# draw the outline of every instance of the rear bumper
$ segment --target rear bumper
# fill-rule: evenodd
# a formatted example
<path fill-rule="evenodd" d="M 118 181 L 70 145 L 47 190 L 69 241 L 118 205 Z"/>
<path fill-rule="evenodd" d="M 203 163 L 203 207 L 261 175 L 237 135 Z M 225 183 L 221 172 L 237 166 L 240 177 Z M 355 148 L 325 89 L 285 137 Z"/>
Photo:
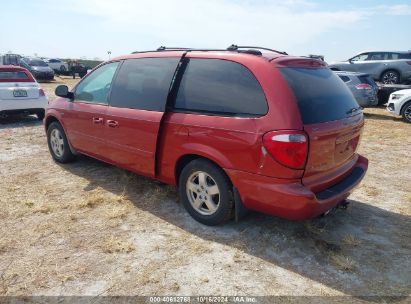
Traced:
<path fill-rule="evenodd" d="M 368 160 L 360 155 L 349 175 L 342 180 L 326 189 L 316 193 L 313 192 L 302 184 L 300 180 L 287 180 L 275 178 L 233 170 L 226 170 L 234 185 L 239 191 L 243 204 L 249 209 L 292 220 L 301 220 L 313 218 L 322 214 L 334 207 L 349 196 L 350 192 L 359 184 L 365 175 L 368 167 Z"/>
<path fill-rule="evenodd" d="M 42 97 L 33 99 L 24 99 L 18 100 L 14 99 L 10 100 L 0 100 L 0 112 L 5 111 L 23 110 L 36 108 L 34 109 L 43 109 L 43 110 L 47 107 L 48 103 L 48 101 L 47 97 L 43 96 Z"/>

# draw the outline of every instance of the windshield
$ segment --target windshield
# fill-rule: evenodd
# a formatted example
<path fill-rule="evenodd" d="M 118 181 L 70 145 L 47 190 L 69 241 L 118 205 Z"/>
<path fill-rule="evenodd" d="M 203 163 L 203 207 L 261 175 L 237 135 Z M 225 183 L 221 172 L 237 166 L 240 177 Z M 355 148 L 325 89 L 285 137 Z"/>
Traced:
<path fill-rule="evenodd" d="M 38 59 L 30 59 L 29 58 L 28 63 L 30 66 L 36 66 L 45 67 L 49 66 L 42 60 Z"/>
<path fill-rule="evenodd" d="M 345 84 L 334 72 L 327 68 L 293 68 L 281 68 L 280 71 L 290 86 L 295 96 L 300 112 L 304 124 L 311 124 L 332 121 L 342 119 L 359 112 L 359 106 L 348 87 Z"/>

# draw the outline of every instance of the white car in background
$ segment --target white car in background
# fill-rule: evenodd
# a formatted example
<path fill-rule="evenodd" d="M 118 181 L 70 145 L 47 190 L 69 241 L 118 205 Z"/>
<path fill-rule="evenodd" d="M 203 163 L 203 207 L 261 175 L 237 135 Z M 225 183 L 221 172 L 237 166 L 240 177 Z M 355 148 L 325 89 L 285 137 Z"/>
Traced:
<path fill-rule="evenodd" d="M 68 63 L 65 62 L 59 59 L 58 59 L 52 58 L 54 59 L 44 59 L 44 60 L 55 72 L 59 73 L 64 73 L 68 71 L 69 69 Z"/>
<path fill-rule="evenodd" d="M 48 100 L 44 92 L 31 74 L 27 69 L 17 66 L 10 66 L 0 65 L 0 119 L 4 118 L 11 114 L 17 114 L 21 113 L 32 114 L 36 114 L 39 120 L 44 119 L 45 109 L 48 104 Z"/>
<path fill-rule="evenodd" d="M 406 122 L 411 123 L 411 89 L 403 89 L 405 90 L 400 90 L 392 93 L 389 98 L 387 105 L 387 111 L 388 111 L 397 115 L 402 116 L 403 120 Z"/>

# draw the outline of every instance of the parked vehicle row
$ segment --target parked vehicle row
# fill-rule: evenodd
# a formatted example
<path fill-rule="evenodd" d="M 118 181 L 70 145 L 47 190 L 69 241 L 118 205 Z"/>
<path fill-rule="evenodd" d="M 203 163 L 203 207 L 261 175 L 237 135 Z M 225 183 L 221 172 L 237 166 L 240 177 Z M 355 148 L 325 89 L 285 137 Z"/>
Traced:
<path fill-rule="evenodd" d="M 385 84 L 396 84 L 411 81 L 411 51 L 371 51 L 367 52 L 363 52 L 343 62 L 335 62 L 329 65 L 330 68 L 335 71 L 346 71 L 367 73 L 375 80 Z"/>
<path fill-rule="evenodd" d="M 48 103 L 48 100 L 44 92 L 28 70 L 18 66 L 0 66 L 0 117 L 2 118 L 10 114 L 19 113 L 36 114 L 39 120 L 44 119 L 45 109 Z"/>
<path fill-rule="evenodd" d="M 56 161 L 65 163 L 73 160 L 76 154 L 81 153 L 178 187 L 183 205 L 196 220 L 208 225 L 220 224 L 246 208 L 290 219 L 307 219 L 325 213 L 345 200 L 355 186 L 359 184 L 367 170 L 368 160 L 356 153 L 364 123 L 363 113 L 347 86 L 321 61 L 311 58 L 293 57 L 275 51 L 261 53 L 258 49 L 244 50 L 240 46 L 226 50 L 212 50 L 162 49 L 156 52 L 145 52 L 119 57 L 104 63 L 81 80 L 71 92 L 66 86 L 56 87 L 56 95 L 60 96 L 49 105 L 44 121 L 50 153 Z"/>

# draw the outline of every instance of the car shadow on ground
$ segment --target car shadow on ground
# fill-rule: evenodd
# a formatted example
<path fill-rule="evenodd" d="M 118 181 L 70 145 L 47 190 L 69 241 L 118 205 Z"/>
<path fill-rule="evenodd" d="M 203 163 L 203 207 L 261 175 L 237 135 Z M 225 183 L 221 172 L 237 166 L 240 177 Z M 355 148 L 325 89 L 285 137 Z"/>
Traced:
<path fill-rule="evenodd" d="M 238 223 L 233 221 L 221 226 L 210 227 L 197 223 L 187 214 L 178 200 L 175 188 L 148 179 L 84 156 L 79 156 L 75 162 L 62 166 L 70 172 L 87 179 L 90 184 L 83 190 L 88 191 L 101 187 L 117 195 L 124 194 L 138 208 L 148 212 L 202 239 L 230 246 L 274 265 L 288 270 L 354 297 L 375 296 L 397 296 L 390 300 L 402 300 L 411 293 L 411 261 L 409 253 L 411 252 L 411 217 L 396 213 L 362 202 L 352 200 L 348 210 L 338 210 L 328 216 L 304 222 L 293 222 L 252 212 Z M 380 301 L 380 298 L 366 298 L 370 301 Z"/>
<path fill-rule="evenodd" d="M 364 113 L 364 117 L 367 119 L 384 120 L 389 120 L 397 122 L 402 122 L 402 120 L 400 117 L 396 117 L 389 114 L 385 115 L 374 113 Z"/>
<path fill-rule="evenodd" d="M 34 115 L 14 114 L 16 115 L 11 115 L 4 118 L 0 118 L 0 130 L 3 129 L 11 129 L 23 127 L 27 127 L 38 126 L 42 124 L 42 121 L 38 120 L 38 118 Z"/>

